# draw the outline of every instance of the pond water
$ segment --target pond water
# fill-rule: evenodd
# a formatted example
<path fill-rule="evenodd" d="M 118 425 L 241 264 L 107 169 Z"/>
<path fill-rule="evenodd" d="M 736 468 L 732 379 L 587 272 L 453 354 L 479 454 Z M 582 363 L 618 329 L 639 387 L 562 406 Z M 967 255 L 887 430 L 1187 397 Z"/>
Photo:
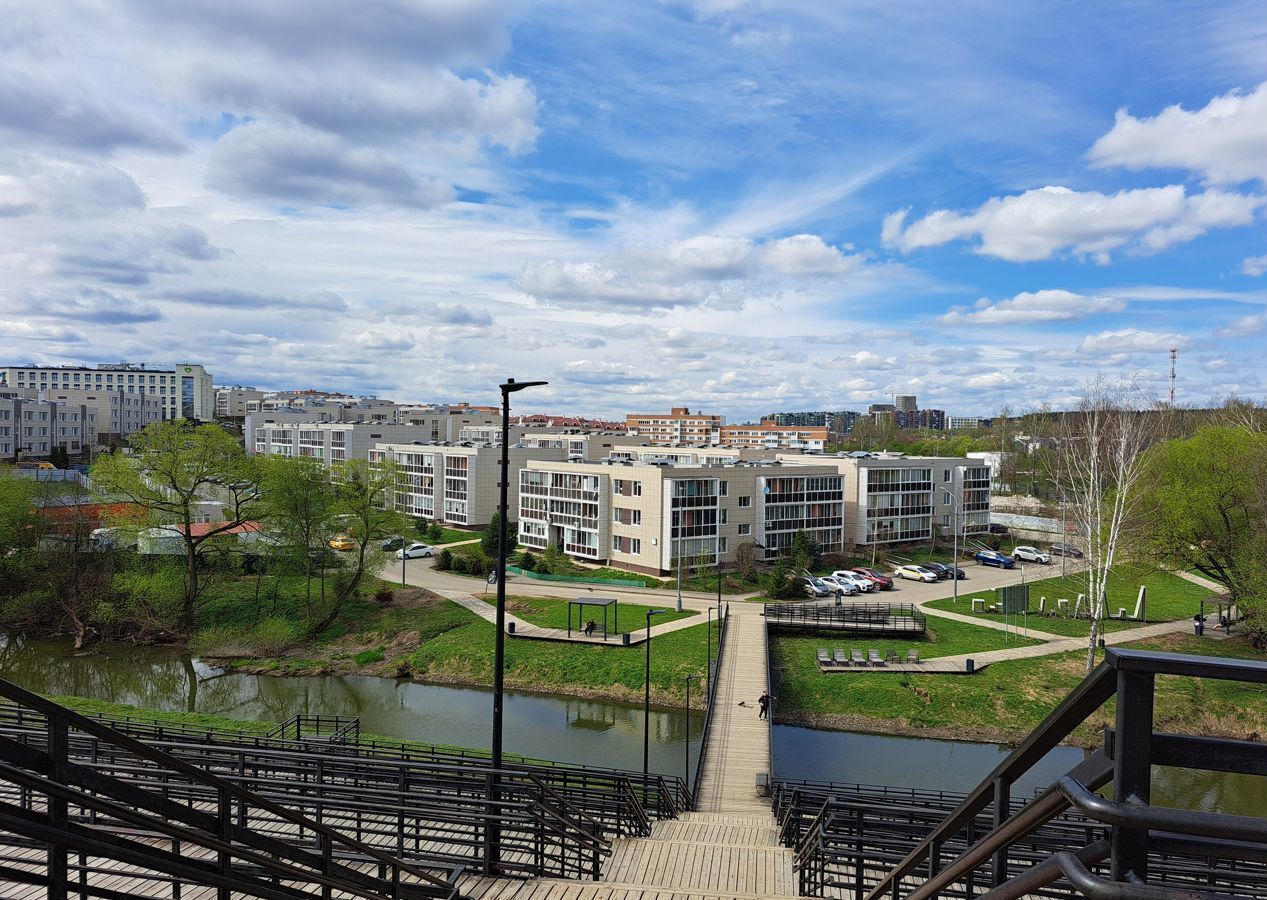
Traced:
<path fill-rule="evenodd" d="M 176 648 L 115 644 L 94 646 L 89 654 L 74 656 L 69 644 L 0 635 L 0 677 L 43 694 L 81 696 L 156 710 L 208 713 L 249 720 L 283 721 L 299 713 L 360 716 L 362 733 L 475 748 L 490 746 L 492 695 L 487 689 L 420 684 L 405 680 L 366 676 L 266 676 L 221 673 Z M 508 692 L 505 701 L 505 752 L 548 759 L 633 770 L 642 769 L 643 711 L 640 705 Z M 652 709 L 650 716 L 650 769 L 681 776 L 686 766 L 687 717 L 683 713 Z M 691 775 L 698 755 L 702 715 L 689 716 Z"/>

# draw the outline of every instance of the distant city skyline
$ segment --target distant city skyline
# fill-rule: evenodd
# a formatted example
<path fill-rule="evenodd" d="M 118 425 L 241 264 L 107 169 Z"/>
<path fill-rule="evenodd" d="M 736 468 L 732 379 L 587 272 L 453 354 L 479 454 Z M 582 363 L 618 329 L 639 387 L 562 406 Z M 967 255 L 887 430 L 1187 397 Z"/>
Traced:
<path fill-rule="evenodd" d="M 1151 2 L 1067 7 L 1009 3 L 857 5 L 701 0 L 631 3 L 388 0 L 362 7 L 333 0 L 226 1 L 214 4 L 9 4 L 0 78 L 0 359 L 7 365 L 198 359 L 221 382 L 494 404 L 505 376 L 551 382 L 515 398 L 515 411 L 608 416 L 684 405 L 750 422 L 774 411 L 863 409 L 903 394 L 960 417 L 1070 405 L 1096 372 L 1133 377 L 1164 400 L 1172 346 L 1179 349 L 1177 402 L 1201 405 L 1230 394 L 1267 398 L 1267 6 L 1247 0 L 1185 5 Z"/>

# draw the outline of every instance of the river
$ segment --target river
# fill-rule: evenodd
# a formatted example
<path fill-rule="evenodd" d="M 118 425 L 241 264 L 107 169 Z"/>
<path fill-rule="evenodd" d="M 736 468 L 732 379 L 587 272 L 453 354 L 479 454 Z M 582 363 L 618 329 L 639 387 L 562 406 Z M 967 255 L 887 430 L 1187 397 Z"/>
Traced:
<path fill-rule="evenodd" d="M 246 720 L 284 721 L 298 713 L 360 716 L 363 733 L 475 748 L 489 747 L 492 695 L 487 689 L 432 685 L 372 676 L 269 676 L 222 674 L 177 649 L 116 644 L 95 646 L 89 654 L 72 655 L 69 643 L 0 636 L 0 676 L 39 693 L 87 697 L 150 709 L 216 714 Z M 935 785 L 947 791 L 967 793 L 1011 750 L 1003 745 L 848 733 L 777 725 L 771 730 L 776 777 L 926 788 Z M 644 716 L 642 706 L 508 691 L 505 707 L 506 752 L 567 762 L 641 770 Z M 1267 778 L 1154 768 L 1154 802 L 1182 807 L 1255 815 L 1267 808 Z M 651 710 L 650 769 L 679 776 L 685 772 L 687 717 L 679 712 Z M 1084 757 L 1081 749 L 1060 747 L 1048 754 L 1014 789 L 1019 797 L 1045 786 Z M 698 757 L 702 715 L 689 717 L 691 774 Z"/>

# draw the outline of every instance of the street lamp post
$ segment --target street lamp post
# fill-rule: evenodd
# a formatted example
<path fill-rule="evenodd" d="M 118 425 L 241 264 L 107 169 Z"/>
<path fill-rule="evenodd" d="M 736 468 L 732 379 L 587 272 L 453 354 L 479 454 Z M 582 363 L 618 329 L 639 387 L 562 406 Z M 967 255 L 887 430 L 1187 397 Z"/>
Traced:
<path fill-rule="evenodd" d="M 707 660 L 705 678 L 705 691 L 708 692 L 711 687 L 712 661 L 712 615 L 714 608 L 712 605 L 707 608 L 707 632 L 706 636 L 707 644 Z M 718 619 L 720 622 L 721 609 L 720 600 L 716 608 L 718 615 Z"/>
<path fill-rule="evenodd" d="M 685 757 L 684 782 L 689 788 L 690 782 L 690 719 L 690 687 L 693 680 L 699 681 L 700 675 L 684 675 L 685 689 L 685 717 Z"/>
<path fill-rule="evenodd" d="M 952 563 L 953 603 L 957 605 L 959 573 L 958 540 L 960 528 L 960 510 L 962 506 L 962 500 L 959 494 L 949 489 L 942 488 L 953 499 L 952 510 Z"/>
<path fill-rule="evenodd" d="M 544 381 L 516 383 L 512 377 L 500 386 L 502 402 L 502 423 L 500 473 L 499 532 L 497 570 L 496 634 L 495 640 L 491 761 L 492 771 L 488 785 L 488 799 L 491 805 L 499 799 L 498 773 L 502 766 L 504 693 L 505 619 L 505 579 L 507 548 L 508 489 L 509 469 L 509 427 L 510 394 L 531 387 L 545 385 Z M 486 874 L 496 874 L 500 861 L 500 824 L 497 820 L 495 811 L 490 806 L 488 824 L 485 830 L 484 866 Z"/>
<path fill-rule="evenodd" d="M 667 614 L 670 610 L 660 610 L 647 610 L 646 615 L 646 632 L 644 698 L 644 721 L 643 776 L 644 793 L 645 793 L 649 769 L 649 726 L 651 655 L 651 620 L 654 615 Z"/>

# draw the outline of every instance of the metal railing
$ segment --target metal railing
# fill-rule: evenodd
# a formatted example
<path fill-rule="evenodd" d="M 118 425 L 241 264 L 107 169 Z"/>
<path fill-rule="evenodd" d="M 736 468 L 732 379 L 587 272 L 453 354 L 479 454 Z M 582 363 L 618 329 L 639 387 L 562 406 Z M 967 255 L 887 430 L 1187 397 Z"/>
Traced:
<path fill-rule="evenodd" d="M 990 900 L 1010 900 L 1064 883 L 1085 896 L 1149 900 L 1176 900 L 1209 896 L 1265 896 L 1267 884 L 1267 819 L 1150 806 L 1152 765 L 1166 765 L 1225 772 L 1267 775 L 1267 745 L 1253 741 L 1171 735 L 1154 731 L 1154 691 L 1157 675 L 1267 684 L 1267 663 L 1109 648 L 1103 661 L 974 791 L 867 890 L 865 900 L 926 900 L 940 896 L 973 896 L 965 885 L 986 884 Z M 1111 698 L 1116 698 L 1116 727 L 1106 737 L 1105 746 L 1016 812 L 1011 797 L 1014 783 Z M 1032 865 L 1014 857 L 1013 848 L 1072 807 L 1109 830 L 1107 839 L 1088 840 L 1081 848 L 1073 844 Z M 989 810 L 989 830 L 965 838 L 960 834 Z M 1095 792 L 1111 781 L 1112 799 L 1097 797 Z M 964 847 L 956 856 L 947 850 L 960 840 Z"/>
<path fill-rule="evenodd" d="M 297 714 L 290 719 L 279 724 L 264 735 L 267 737 L 298 741 L 310 740 L 341 744 L 356 743 L 360 737 L 360 716 L 350 716 L 310 714 Z"/>
<path fill-rule="evenodd" d="M 49 900 L 64 900 L 72 890 L 82 896 L 124 896 L 87 882 L 88 875 L 102 870 L 102 860 L 124 865 L 139 878 L 167 883 L 176 899 L 182 884 L 212 886 L 223 899 L 235 891 L 251 897 L 284 898 L 339 895 L 362 898 L 456 898 L 461 867 L 433 861 L 406 861 L 222 777 L 55 704 L 1 679 L 0 695 L 45 717 L 41 746 L 0 735 L 0 828 L 7 844 L 25 844 L 45 849 L 44 871 L 4 864 L 0 873 L 7 880 L 46 887 Z M 72 743 L 86 738 L 133 768 L 150 773 L 150 784 L 118 777 L 71 754 Z M 308 837 L 307 847 L 252 829 L 242 823 L 248 817 L 266 817 Z M 349 857 L 372 864 L 377 875 L 347 863 Z"/>
<path fill-rule="evenodd" d="M 764 609 L 767 625 L 772 628 L 845 631 L 861 634 L 881 634 L 922 635 L 927 631 L 925 614 L 912 604 L 833 602 L 811 603 L 768 604 Z"/>
<path fill-rule="evenodd" d="M 705 710 L 705 718 L 701 736 L 700 748 L 690 792 L 690 804 L 685 808 L 693 808 L 695 801 L 699 796 L 700 786 L 705 763 L 708 740 L 710 734 L 718 681 L 717 674 L 720 669 L 725 648 L 725 638 L 729 616 L 729 602 L 718 605 L 718 617 L 717 654 L 711 660 L 711 668 L 707 674 L 707 696 Z M 713 627 L 711 622 L 708 627 Z"/>

